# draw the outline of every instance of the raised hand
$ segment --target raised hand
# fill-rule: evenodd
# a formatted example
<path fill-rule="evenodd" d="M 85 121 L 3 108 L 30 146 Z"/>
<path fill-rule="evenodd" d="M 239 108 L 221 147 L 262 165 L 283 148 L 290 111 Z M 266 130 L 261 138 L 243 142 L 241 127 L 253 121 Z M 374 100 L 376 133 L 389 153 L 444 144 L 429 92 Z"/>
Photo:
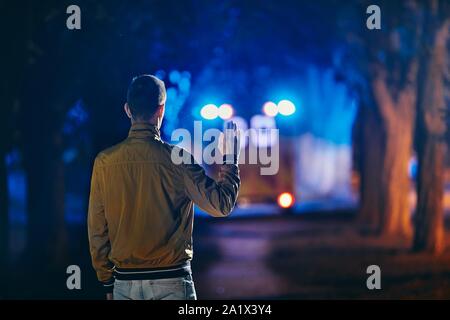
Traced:
<path fill-rule="evenodd" d="M 231 121 L 227 123 L 225 133 L 221 135 L 221 142 L 219 142 L 219 148 L 221 152 L 224 156 L 227 163 L 231 161 L 237 163 L 239 157 L 240 151 L 240 135 L 235 122 Z"/>

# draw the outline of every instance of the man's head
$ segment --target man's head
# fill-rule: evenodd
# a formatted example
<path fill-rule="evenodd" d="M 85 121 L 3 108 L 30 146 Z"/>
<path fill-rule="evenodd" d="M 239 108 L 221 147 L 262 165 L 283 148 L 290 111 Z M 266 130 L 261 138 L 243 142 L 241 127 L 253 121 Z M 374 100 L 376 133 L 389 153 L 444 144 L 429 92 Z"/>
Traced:
<path fill-rule="evenodd" d="M 127 94 L 127 101 L 124 107 L 125 111 L 132 122 L 147 122 L 155 124 L 160 128 L 164 113 L 166 97 L 166 92 L 164 82 L 152 75 L 141 75 L 134 78 L 129 86 Z"/>

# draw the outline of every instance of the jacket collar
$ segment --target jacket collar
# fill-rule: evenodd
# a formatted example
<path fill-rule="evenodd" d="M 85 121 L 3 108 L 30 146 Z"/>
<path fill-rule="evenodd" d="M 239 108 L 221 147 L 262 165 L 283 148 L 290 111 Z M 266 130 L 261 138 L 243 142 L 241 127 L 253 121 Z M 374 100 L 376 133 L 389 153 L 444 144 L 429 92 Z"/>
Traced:
<path fill-rule="evenodd" d="M 148 123 L 141 122 L 137 122 L 133 124 L 132 125 L 129 131 L 128 137 L 133 138 L 153 138 L 159 140 L 161 140 L 160 131 L 157 127 L 158 126 Z"/>

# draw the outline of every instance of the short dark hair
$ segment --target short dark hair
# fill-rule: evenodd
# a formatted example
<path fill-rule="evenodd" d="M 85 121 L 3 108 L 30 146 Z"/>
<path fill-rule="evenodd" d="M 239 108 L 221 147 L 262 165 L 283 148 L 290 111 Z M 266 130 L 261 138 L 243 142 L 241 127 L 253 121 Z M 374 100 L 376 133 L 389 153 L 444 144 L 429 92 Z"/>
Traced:
<path fill-rule="evenodd" d="M 164 104 L 166 99 L 166 89 L 163 81 L 152 75 L 144 74 L 133 78 L 133 79 L 129 86 L 127 94 L 127 102 L 134 119 L 143 119 L 148 120 L 155 114 L 158 109 L 158 107 Z"/>

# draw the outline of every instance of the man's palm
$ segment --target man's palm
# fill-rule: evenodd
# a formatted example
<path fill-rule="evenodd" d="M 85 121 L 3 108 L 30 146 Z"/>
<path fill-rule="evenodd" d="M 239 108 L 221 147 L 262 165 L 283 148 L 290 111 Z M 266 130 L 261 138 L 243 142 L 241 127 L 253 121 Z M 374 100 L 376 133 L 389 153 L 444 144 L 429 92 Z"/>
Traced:
<path fill-rule="evenodd" d="M 227 123 L 227 127 L 225 130 L 225 134 L 222 133 L 220 136 L 219 145 L 219 149 L 222 155 L 234 155 L 238 158 L 240 151 L 240 133 L 237 129 L 236 123 L 231 121 Z"/>

